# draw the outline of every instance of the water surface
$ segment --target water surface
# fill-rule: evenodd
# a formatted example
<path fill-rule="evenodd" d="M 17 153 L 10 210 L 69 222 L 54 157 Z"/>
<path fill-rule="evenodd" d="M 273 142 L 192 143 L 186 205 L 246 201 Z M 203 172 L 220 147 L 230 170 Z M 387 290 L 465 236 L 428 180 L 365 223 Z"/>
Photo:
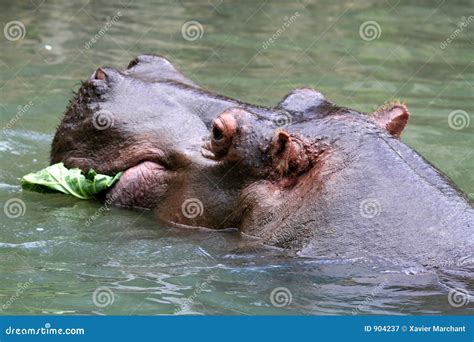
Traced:
<path fill-rule="evenodd" d="M 474 109 L 473 34 L 474 23 L 470 23 L 448 43 L 447 39 L 473 14 L 472 1 L 427 2 L 389 1 L 333 1 L 273 3 L 255 1 L 231 4 L 219 1 L 154 3 L 150 2 L 72 1 L 68 3 L 37 0 L 22 2 L 1 1 L 0 16 L 2 26 L 14 20 L 22 21 L 26 29 L 25 38 L 14 41 L 0 38 L 0 203 L 17 200 L 21 216 L 0 213 L 0 307 L 5 314 L 377 314 L 473 314 L 472 303 L 456 308 L 449 304 L 447 287 L 440 285 L 439 275 L 379 263 L 373 260 L 328 260 L 296 258 L 280 250 L 243 248 L 238 232 L 203 232 L 159 226 L 150 213 L 111 209 L 95 216 L 101 207 L 99 203 L 79 200 L 61 195 L 45 195 L 23 192 L 18 185 L 21 175 L 46 167 L 52 137 L 72 93 L 98 66 L 107 65 L 124 68 L 134 56 L 148 52 L 166 55 L 191 79 L 207 88 L 232 97 L 262 105 L 275 105 L 291 88 L 307 85 L 315 87 L 336 103 L 369 112 L 387 101 L 398 99 L 407 103 L 413 117 L 402 139 L 444 172 L 465 192 L 474 193 L 473 123 L 469 123 Z M 204 29 L 195 36 L 183 37 L 182 26 L 187 21 L 198 21 Z M 379 28 L 375 38 L 359 34 L 361 24 L 375 20 Z M 463 121 L 448 119 L 453 110 Z"/>

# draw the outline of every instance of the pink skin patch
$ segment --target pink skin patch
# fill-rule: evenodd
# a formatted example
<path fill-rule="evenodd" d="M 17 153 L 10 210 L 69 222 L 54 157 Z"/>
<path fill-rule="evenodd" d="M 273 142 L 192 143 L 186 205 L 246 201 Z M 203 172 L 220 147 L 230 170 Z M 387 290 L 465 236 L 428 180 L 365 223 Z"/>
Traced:
<path fill-rule="evenodd" d="M 118 182 L 106 195 L 106 204 L 123 207 L 133 207 L 152 208 L 156 206 L 160 199 L 167 189 L 173 173 L 157 163 L 149 161 L 145 161 L 126 170 Z"/>

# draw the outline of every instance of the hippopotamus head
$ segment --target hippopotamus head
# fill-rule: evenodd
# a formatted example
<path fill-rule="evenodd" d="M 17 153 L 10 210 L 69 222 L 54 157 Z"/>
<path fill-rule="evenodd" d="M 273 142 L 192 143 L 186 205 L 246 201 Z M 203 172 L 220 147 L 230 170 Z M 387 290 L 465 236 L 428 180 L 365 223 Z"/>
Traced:
<path fill-rule="evenodd" d="M 207 134 L 210 119 L 205 116 L 220 112 L 230 105 L 225 100 L 210 95 L 186 78 L 165 58 L 153 55 L 142 55 L 132 60 L 125 70 L 120 71 L 110 67 L 102 67 L 97 69 L 88 80 L 84 82 L 70 104 L 53 140 L 51 154 L 51 163 L 64 162 L 66 167 L 78 167 L 84 170 L 92 168 L 101 173 L 114 174 L 120 171 L 125 172 L 115 190 L 112 200 L 118 205 L 152 208 L 157 204 L 175 177 L 192 162 L 198 165 L 207 164 L 200 152 L 204 138 Z"/>
<path fill-rule="evenodd" d="M 78 167 L 84 170 L 92 168 L 101 173 L 112 174 L 124 170 L 124 175 L 111 191 L 106 194 L 107 200 L 114 205 L 130 207 L 155 208 L 160 219 L 180 224 L 213 228 L 240 227 L 247 218 L 242 214 L 248 206 L 250 189 L 261 188 L 254 194 L 269 199 L 274 192 L 273 185 L 287 190 L 318 164 L 332 140 L 339 140 L 345 133 L 328 122 L 353 122 L 355 117 L 378 128 L 382 122 L 387 127 L 397 120 L 389 120 L 386 115 L 379 115 L 378 124 L 353 111 L 353 120 L 338 120 L 336 113 L 349 119 L 349 112 L 330 103 L 320 93 L 308 88 L 294 90 L 276 107 L 262 112 L 261 108 L 244 104 L 203 90 L 184 76 L 165 58 L 153 55 L 142 55 L 132 60 L 126 69 L 121 71 L 110 67 L 99 67 L 81 87 L 71 102 L 53 140 L 51 156 L 51 163 L 62 161 L 68 167 Z M 284 113 L 283 119 L 293 124 L 281 130 L 279 120 L 271 120 L 270 113 Z M 186 211 L 197 209 L 199 215 L 190 214 Z M 398 135 L 403 127 L 398 130 L 390 133 Z M 263 183 L 271 187 L 265 191 Z"/>

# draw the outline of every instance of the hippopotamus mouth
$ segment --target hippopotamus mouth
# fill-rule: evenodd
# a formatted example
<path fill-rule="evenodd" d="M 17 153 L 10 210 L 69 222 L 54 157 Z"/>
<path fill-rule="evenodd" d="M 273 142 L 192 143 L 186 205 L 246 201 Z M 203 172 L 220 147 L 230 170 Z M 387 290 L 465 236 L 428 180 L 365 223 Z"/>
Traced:
<path fill-rule="evenodd" d="M 51 155 L 51 163 L 62 161 L 68 167 L 78 167 L 86 171 L 91 168 L 101 173 L 110 175 L 123 171 L 123 175 L 119 181 L 106 195 L 108 200 L 115 205 L 134 207 L 153 208 L 176 174 L 175 170 L 185 168 L 198 153 L 203 137 L 207 131 L 204 121 L 194 113 L 192 107 L 197 103 L 179 101 L 177 97 L 193 91 L 194 86 L 193 82 L 183 77 L 166 59 L 152 55 L 143 55 L 132 60 L 126 69 L 120 71 L 109 67 L 98 68 L 82 85 L 71 102 L 53 140 Z M 179 83 L 181 88 L 177 89 L 174 83 Z"/>
<path fill-rule="evenodd" d="M 173 177 L 173 172 L 164 167 L 159 163 L 152 161 L 143 161 L 125 170 L 117 183 L 110 189 L 106 192 L 106 202 L 116 206 L 142 208 L 150 208 L 157 204 L 155 198 L 159 197 L 166 191 L 167 187 Z M 149 192 L 153 192 L 153 197 L 147 196 Z"/>

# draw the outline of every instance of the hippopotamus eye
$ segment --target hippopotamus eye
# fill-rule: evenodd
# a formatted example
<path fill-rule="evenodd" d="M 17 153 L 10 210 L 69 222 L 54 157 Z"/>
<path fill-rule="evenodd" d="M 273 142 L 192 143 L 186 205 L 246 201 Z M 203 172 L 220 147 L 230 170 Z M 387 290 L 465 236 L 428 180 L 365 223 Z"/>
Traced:
<path fill-rule="evenodd" d="M 217 140 L 221 140 L 223 137 L 223 133 L 221 129 L 215 125 L 214 124 L 212 132 L 213 134 L 213 139 Z"/>
<path fill-rule="evenodd" d="M 225 112 L 215 119 L 213 123 L 211 137 L 211 148 L 216 157 L 220 157 L 224 156 L 227 152 L 232 143 L 232 141 L 237 130 L 237 122 L 234 116 L 230 113 Z"/>

